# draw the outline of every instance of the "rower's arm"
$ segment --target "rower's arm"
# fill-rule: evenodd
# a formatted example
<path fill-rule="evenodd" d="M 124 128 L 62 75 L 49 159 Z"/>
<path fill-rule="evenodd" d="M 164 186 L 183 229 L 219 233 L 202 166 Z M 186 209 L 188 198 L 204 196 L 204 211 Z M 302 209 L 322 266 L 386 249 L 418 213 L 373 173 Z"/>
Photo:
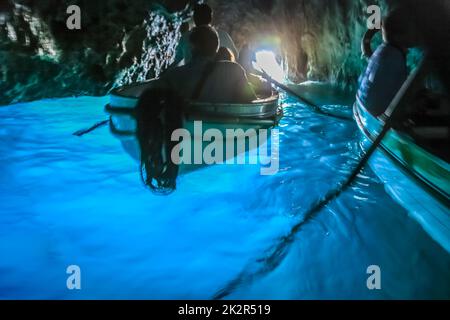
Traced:
<path fill-rule="evenodd" d="M 270 96 L 272 92 L 272 88 L 270 83 L 261 77 L 251 73 L 247 73 L 248 80 L 255 92 L 256 92 L 257 96 L 261 96 L 265 97 Z"/>
<path fill-rule="evenodd" d="M 236 90 L 238 94 L 237 100 L 242 103 L 248 103 L 253 101 L 257 99 L 257 97 L 255 91 L 251 85 L 245 71 L 242 67 L 238 66 L 237 70 L 238 78 L 237 76 L 236 86 Z"/>

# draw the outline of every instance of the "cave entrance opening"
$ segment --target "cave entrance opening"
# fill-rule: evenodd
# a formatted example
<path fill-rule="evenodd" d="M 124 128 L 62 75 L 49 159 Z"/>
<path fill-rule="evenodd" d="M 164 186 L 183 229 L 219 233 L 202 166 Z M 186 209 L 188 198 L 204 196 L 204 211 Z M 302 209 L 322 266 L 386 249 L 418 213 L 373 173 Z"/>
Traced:
<path fill-rule="evenodd" d="M 285 82 L 287 79 L 287 73 L 283 65 L 283 60 L 278 57 L 273 51 L 267 50 L 260 50 L 255 53 L 255 60 L 253 63 L 253 67 L 258 71 L 263 72 L 269 75 L 273 79 L 281 83 Z"/>

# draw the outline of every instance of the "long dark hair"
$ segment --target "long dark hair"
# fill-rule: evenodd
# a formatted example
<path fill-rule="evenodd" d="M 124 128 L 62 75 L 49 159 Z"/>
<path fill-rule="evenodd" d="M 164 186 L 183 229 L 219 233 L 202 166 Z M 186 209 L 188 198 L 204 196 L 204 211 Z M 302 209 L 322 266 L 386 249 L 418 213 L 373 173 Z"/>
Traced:
<path fill-rule="evenodd" d="M 167 195 L 175 191 L 178 172 L 178 165 L 174 163 L 171 158 L 171 152 L 175 144 L 171 140 L 171 136 L 174 130 L 182 127 L 182 117 L 183 101 L 175 94 L 169 90 L 151 89 L 144 92 L 139 101 L 136 109 L 137 131 L 137 137 L 141 151 L 141 176 L 144 183 L 153 193 L 160 195 Z"/>

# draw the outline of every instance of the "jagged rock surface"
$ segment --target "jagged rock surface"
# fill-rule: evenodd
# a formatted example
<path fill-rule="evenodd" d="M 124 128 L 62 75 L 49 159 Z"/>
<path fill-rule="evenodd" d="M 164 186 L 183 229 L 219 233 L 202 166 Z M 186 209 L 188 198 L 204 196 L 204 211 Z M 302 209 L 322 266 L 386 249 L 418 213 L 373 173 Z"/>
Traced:
<path fill-rule="evenodd" d="M 0 5 L 0 105 L 49 97 L 58 97 L 83 94 L 100 95 L 107 93 L 120 76 L 138 64 L 147 50 L 144 40 L 148 35 L 145 24 L 152 23 L 148 20 L 150 7 L 156 3 L 165 5 L 172 12 L 184 9 L 189 0 L 119 0 L 103 1 L 81 0 L 1 0 Z M 213 0 L 208 1 L 215 10 L 215 25 L 230 32 L 239 47 L 249 42 L 255 44 L 269 42 L 275 44 L 286 58 L 291 80 L 298 81 L 309 79 L 335 82 L 345 86 L 354 87 L 358 76 L 366 63 L 360 52 L 360 40 L 365 29 L 366 9 L 369 4 L 380 4 L 385 12 L 389 5 L 405 0 L 338 0 L 334 1 L 324 0 Z M 66 27 L 67 7 L 74 4 L 79 5 L 82 10 L 82 30 L 70 30 Z M 434 16 L 450 10 L 443 0 L 426 1 L 428 8 L 431 2 L 443 3 L 445 10 L 423 11 L 422 15 Z M 448 35 L 440 24 L 428 23 L 437 27 L 429 33 L 441 32 Z M 446 38 L 438 43 L 450 43 Z M 149 77 L 155 73 L 151 71 L 144 76 Z M 408 4 L 419 1 L 411 0 Z"/>

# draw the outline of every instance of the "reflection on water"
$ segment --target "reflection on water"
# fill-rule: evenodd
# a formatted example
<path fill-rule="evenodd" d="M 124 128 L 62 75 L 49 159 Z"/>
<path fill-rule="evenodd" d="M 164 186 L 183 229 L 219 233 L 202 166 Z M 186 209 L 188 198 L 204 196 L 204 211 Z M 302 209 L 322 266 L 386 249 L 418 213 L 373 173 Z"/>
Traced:
<path fill-rule="evenodd" d="M 294 101 L 285 101 L 285 115 L 280 124 L 280 172 L 272 176 L 261 176 L 259 166 L 221 165 L 207 167 L 180 177 L 177 192 L 167 197 L 155 197 L 143 187 L 138 174 L 139 166 L 105 127 L 80 139 L 70 134 L 105 117 L 102 110 L 107 98 L 82 98 L 46 100 L 0 108 L 0 154 L 2 162 L 0 181 L 0 298 L 210 298 L 256 260 L 294 225 L 313 201 L 343 179 L 357 161 L 360 136 L 355 124 L 317 115 Z M 228 298 L 283 298 L 287 299 L 334 298 L 450 298 L 450 256 L 430 238 L 413 219 L 386 194 L 384 187 L 368 168 L 359 177 L 354 187 L 325 209 L 299 233 L 282 263 L 268 274 L 236 287 Z M 80 266 L 82 273 L 82 291 L 66 290 L 66 267 L 74 264 Z M 370 264 L 380 266 L 382 274 L 382 291 L 367 290 L 367 268 Z"/>

